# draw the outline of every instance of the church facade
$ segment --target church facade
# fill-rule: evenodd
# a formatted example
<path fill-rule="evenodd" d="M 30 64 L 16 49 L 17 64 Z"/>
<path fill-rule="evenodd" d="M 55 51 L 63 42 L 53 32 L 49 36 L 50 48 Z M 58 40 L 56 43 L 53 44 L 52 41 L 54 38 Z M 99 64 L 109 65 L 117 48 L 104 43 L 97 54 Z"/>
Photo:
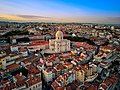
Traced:
<path fill-rule="evenodd" d="M 67 51 L 70 51 L 70 40 L 64 39 L 63 38 L 63 32 L 61 31 L 57 31 L 55 36 L 56 38 L 57 39 L 53 39 L 49 40 L 49 47 L 50 51 L 55 53 L 59 53 Z"/>

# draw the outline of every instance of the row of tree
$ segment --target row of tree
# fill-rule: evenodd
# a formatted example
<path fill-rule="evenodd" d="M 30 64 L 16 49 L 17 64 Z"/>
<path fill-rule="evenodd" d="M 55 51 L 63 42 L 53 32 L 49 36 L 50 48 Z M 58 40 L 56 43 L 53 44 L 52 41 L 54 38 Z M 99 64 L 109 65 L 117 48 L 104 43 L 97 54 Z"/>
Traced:
<path fill-rule="evenodd" d="M 29 31 L 28 30 L 24 30 L 20 31 L 21 30 L 17 30 L 15 31 L 11 31 L 3 35 L 3 37 L 7 37 L 17 35 L 29 35 Z"/>
<path fill-rule="evenodd" d="M 91 40 L 83 37 L 77 37 L 67 36 L 63 38 L 67 39 L 71 41 L 80 42 L 85 42 L 91 45 L 92 45 L 96 44 Z"/>

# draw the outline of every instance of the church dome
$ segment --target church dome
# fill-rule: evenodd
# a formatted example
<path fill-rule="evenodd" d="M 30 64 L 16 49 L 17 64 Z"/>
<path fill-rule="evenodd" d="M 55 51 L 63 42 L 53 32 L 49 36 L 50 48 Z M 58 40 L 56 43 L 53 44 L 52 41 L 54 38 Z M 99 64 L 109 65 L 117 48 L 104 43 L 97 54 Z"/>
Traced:
<path fill-rule="evenodd" d="M 63 32 L 61 31 L 57 31 L 56 33 L 56 37 L 60 37 L 63 36 Z"/>

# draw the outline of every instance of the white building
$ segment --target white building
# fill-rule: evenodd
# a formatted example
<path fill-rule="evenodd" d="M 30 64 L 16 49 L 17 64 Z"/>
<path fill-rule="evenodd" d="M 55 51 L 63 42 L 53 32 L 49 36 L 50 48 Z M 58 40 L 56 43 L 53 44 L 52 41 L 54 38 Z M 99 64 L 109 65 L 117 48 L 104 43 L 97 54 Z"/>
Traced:
<path fill-rule="evenodd" d="M 10 46 L 11 53 L 12 52 L 18 51 L 18 46 L 16 45 L 12 45 L 14 46 Z"/>
<path fill-rule="evenodd" d="M 13 44 L 17 43 L 16 38 L 12 38 L 11 40 L 12 44 Z"/>
<path fill-rule="evenodd" d="M 70 40 L 64 39 L 63 38 L 63 32 L 61 31 L 57 31 L 56 34 L 56 39 L 49 40 L 49 53 L 59 53 L 67 51 L 71 50 L 70 49 Z"/>
<path fill-rule="evenodd" d="M 22 57 L 24 57 L 28 56 L 28 53 L 27 49 L 21 48 L 20 51 Z"/>
<path fill-rule="evenodd" d="M 42 90 L 42 81 L 38 78 L 34 77 L 34 79 L 30 79 L 25 82 L 26 83 L 26 87 L 28 87 L 24 90 Z"/>
<path fill-rule="evenodd" d="M 50 70 L 43 70 L 42 73 L 43 71 L 44 78 L 47 83 L 51 81 L 53 81 L 53 72 Z"/>
<path fill-rule="evenodd" d="M 111 26 L 111 30 L 115 30 L 115 27 L 113 26 Z"/>

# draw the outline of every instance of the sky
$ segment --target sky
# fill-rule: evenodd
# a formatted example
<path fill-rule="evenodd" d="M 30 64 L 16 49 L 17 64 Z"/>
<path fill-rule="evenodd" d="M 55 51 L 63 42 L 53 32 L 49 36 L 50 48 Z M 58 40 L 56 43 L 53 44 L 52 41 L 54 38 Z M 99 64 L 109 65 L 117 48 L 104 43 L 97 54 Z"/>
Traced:
<path fill-rule="evenodd" d="M 55 22 L 77 22 L 98 23 L 113 23 L 120 24 L 120 8 L 119 3 L 120 5 L 120 0 L 0 0 L 0 20 L 10 20 L 27 21 L 38 21 Z"/>

